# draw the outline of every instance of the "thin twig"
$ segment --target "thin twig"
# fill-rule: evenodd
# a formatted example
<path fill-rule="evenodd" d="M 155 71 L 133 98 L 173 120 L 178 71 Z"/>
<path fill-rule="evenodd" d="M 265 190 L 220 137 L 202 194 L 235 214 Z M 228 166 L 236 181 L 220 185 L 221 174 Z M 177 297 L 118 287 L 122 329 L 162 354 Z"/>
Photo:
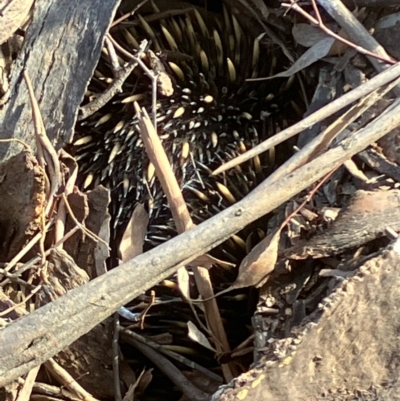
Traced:
<path fill-rule="evenodd" d="M 334 172 L 338 170 L 340 166 L 335 168 L 331 171 L 317 183 L 314 187 L 308 194 L 300 205 L 283 221 L 279 228 L 279 230 L 281 230 L 289 223 L 292 218 L 296 216 L 299 212 L 307 203 L 311 201 L 311 200 L 315 194 L 328 179 L 332 176 Z"/>
<path fill-rule="evenodd" d="M 65 240 L 61 241 L 65 236 L 65 230 L 66 216 L 67 216 L 65 203 L 63 197 L 58 204 L 57 214 L 55 219 L 54 240 L 61 249 Z M 69 176 L 64 188 L 64 193 L 67 197 L 73 192 L 77 177 L 78 173 L 78 166 L 76 162 L 63 148 L 60 152 L 60 158 L 71 161 L 72 166 L 68 166 L 69 168 Z"/>
<path fill-rule="evenodd" d="M 11 138 L 7 139 L 0 139 L 0 143 L 15 142 L 19 143 L 20 144 L 24 147 L 24 150 L 28 151 L 33 154 L 32 149 L 28 144 L 21 140 L 17 138 Z"/>
<path fill-rule="evenodd" d="M 17 270 L 13 273 L 8 275 L 11 277 L 7 277 L 1 284 L 0 282 L 0 286 L 3 286 L 14 279 L 21 275 L 26 271 L 30 269 L 37 263 L 41 260 L 41 256 L 36 256 L 27 262 L 23 264 L 21 268 Z M 76 226 L 73 228 L 61 239 L 46 251 L 45 254 L 46 257 L 50 254 L 52 250 L 56 249 L 60 245 L 72 236 L 77 231 L 81 228 L 77 226 Z M 27 283 L 26 285 L 31 285 Z"/>
<path fill-rule="evenodd" d="M 397 63 L 368 81 L 337 99 L 315 112 L 306 117 L 301 121 L 280 132 L 239 156 L 222 165 L 212 172 L 213 175 L 217 175 L 234 167 L 251 159 L 289 139 L 315 124 L 336 113 L 345 107 L 365 96 L 382 86 L 396 79 L 400 76 L 400 63 Z"/>
<path fill-rule="evenodd" d="M 140 47 L 137 53 L 136 52 L 136 56 L 124 49 L 111 35 L 112 34 L 107 34 L 108 38 L 116 49 L 125 56 L 132 61 L 138 62 L 137 61 L 137 57 L 140 58 L 143 53 L 146 49 L 148 45 L 148 41 L 147 40 L 143 40 L 140 45 Z"/>
<path fill-rule="evenodd" d="M 160 140 L 145 109 L 140 109 L 139 105 L 135 102 L 135 108 L 137 116 L 139 120 L 140 133 L 148 155 L 150 160 L 155 167 L 156 172 L 168 201 L 170 208 L 178 233 L 182 233 L 192 229 L 194 225 L 178 184 L 171 167 Z M 209 301 L 204 303 L 206 319 L 217 349 L 221 353 L 229 352 L 230 349 L 226 334 L 222 323 L 220 313 L 215 298 Z M 194 274 L 197 287 L 203 298 L 211 298 L 214 294 L 210 278 L 208 269 L 204 267 L 192 266 L 192 270 Z M 226 381 L 231 381 L 236 375 L 236 370 L 234 364 L 221 364 Z"/>
<path fill-rule="evenodd" d="M 15 3 L 18 3 L 14 0 L 9 0 L 8 2 L 4 4 L 4 5 L 0 10 L 0 17 L 3 17 L 7 11 L 12 7 L 10 6 L 15 6 Z"/>
<path fill-rule="evenodd" d="M 120 380 L 119 359 L 120 350 L 119 345 L 120 322 L 119 315 L 116 311 L 114 314 L 114 326 L 113 324 L 114 329 L 112 341 L 112 345 L 113 361 L 112 363 L 113 367 L 114 391 L 114 401 L 120 401 L 122 400 Z"/>
<path fill-rule="evenodd" d="M 243 199 L 188 232 L 178 236 L 136 258 L 117 267 L 107 274 L 93 280 L 51 303 L 40 308 L 0 330 L 0 386 L 4 386 L 32 369 L 63 349 L 125 304 L 173 273 L 182 266 L 221 243 L 230 236 L 257 219 L 276 208 L 323 177 L 334 168 L 342 164 L 347 160 L 400 125 L 400 105 L 381 115 L 381 116 L 334 148 L 319 156 L 294 172 L 271 184 L 265 181 Z"/>
<path fill-rule="evenodd" d="M 58 247 L 71 237 L 79 230 L 81 230 L 81 227 L 77 226 L 75 226 L 66 234 L 51 247 L 46 253 Z"/>
<path fill-rule="evenodd" d="M 140 315 L 139 323 L 139 327 L 142 331 L 144 328 L 144 321 L 146 316 L 148 312 L 155 303 L 155 292 L 152 290 L 150 294 L 150 299 L 147 305 Z"/>
<path fill-rule="evenodd" d="M 114 79 L 119 77 L 120 76 L 121 66 L 119 63 L 117 54 L 116 53 L 113 44 L 107 35 L 106 35 L 104 39 L 104 42 L 106 46 L 108 51 L 108 55 L 111 63 L 113 76 L 114 76 Z"/>
<path fill-rule="evenodd" d="M 34 288 L 28 296 L 21 302 L 12 306 L 7 309 L 0 312 L 0 317 L 7 315 L 9 313 L 17 308 L 22 306 L 30 299 L 42 288 L 42 284 L 40 284 L 35 288 Z"/>
<path fill-rule="evenodd" d="M 72 219 L 76 225 L 81 230 L 87 235 L 94 241 L 96 242 L 100 242 L 105 245 L 109 248 L 109 244 L 104 240 L 85 227 L 85 226 L 78 221 L 72 209 L 69 204 L 68 200 L 65 193 L 63 193 L 62 196 L 63 199 L 67 208 L 69 214 Z"/>
<path fill-rule="evenodd" d="M 25 379 L 25 381 L 21 389 L 18 394 L 16 401 L 28 401 L 31 399 L 31 395 L 33 387 L 34 384 L 38 373 L 41 366 L 37 366 L 30 371 Z"/>
<path fill-rule="evenodd" d="M 148 68 L 147 67 L 145 63 L 140 59 L 138 58 L 137 60 L 140 66 L 148 77 L 149 77 L 152 83 L 152 121 L 155 131 L 157 131 L 156 114 L 157 91 L 157 88 L 158 74 L 152 70 Z"/>
<path fill-rule="evenodd" d="M 103 93 L 98 96 L 91 102 L 81 107 L 79 111 L 79 115 L 78 120 L 80 121 L 85 119 L 97 112 L 101 108 L 114 97 L 116 93 L 120 92 L 123 85 L 125 81 L 135 68 L 136 68 L 137 64 L 136 60 L 131 60 L 124 66 L 120 69 L 119 77 L 114 79 L 111 84 Z"/>
<path fill-rule="evenodd" d="M 155 342 L 127 328 L 121 329 L 121 336 L 128 344 L 131 338 L 144 343 L 149 346 L 171 358 L 188 367 L 194 370 L 197 370 L 202 373 L 202 374 L 219 383 L 223 383 L 223 378 L 211 371 L 205 368 L 201 365 L 189 359 L 182 355 L 170 350 Z"/>
<path fill-rule="evenodd" d="M 292 9 L 300 14 L 306 18 L 315 25 L 319 26 L 321 30 L 330 36 L 337 40 L 354 49 L 362 54 L 372 57 L 385 62 L 389 64 L 395 64 L 397 61 L 389 57 L 379 55 L 366 49 L 361 46 L 357 45 L 335 33 L 327 27 L 323 22 L 321 17 L 317 6 L 315 0 L 311 0 L 312 2 L 317 19 L 313 17 L 299 6 L 296 2 L 296 0 L 291 0 L 291 4 L 285 3 L 281 3 L 282 7 Z"/>
<path fill-rule="evenodd" d="M 139 50 L 136 55 L 133 55 L 120 46 L 112 37 L 109 33 L 107 36 L 115 47 L 123 54 L 140 65 L 145 74 L 148 76 L 152 83 L 152 109 L 153 125 L 157 131 L 156 113 L 157 93 L 157 88 L 159 77 L 159 73 L 153 69 L 149 69 L 146 64 L 142 61 L 141 56 L 143 52 L 145 52 L 148 46 L 148 41 L 144 40 L 141 42 Z"/>
<path fill-rule="evenodd" d="M 378 89 L 361 99 L 353 106 L 331 124 L 316 137 L 304 146 L 300 151 L 295 154 L 288 160 L 281 165 L 279 169 L 273 172 L 268 178 L 269 183 L 277 180 L 298 168 L 327 150 L 338 136 L 364 113 L 386 94 L 399 84 L 400 78 L 397 79 L 386 85 Z"/>
<path fill-rule="evenodd" d="M 31 289 L 36 287 L 19 278 L 15 276 L 15 275 L 5 271 L 4 269 L 0 268 L 0 274 L 4 276 L 5 278 L 9 280 L 9 281 L 4 280 L 4 282 L 0 284 L 0 287 L 2 287 L 10 281 L 27 288 L 27 289 Z"/>
<path fill-rule="evenodd" d="M 4 270 L 8 272 L 16 265 L 29 250 L 31 250 L 34 245 L 40 240 L 43 235 L 43 233 L 42 232 L 38 232 L 28 243 L 18 254 L 14 256 L 14 257 L 7 265 Z M 53 222 L 53 219 L 46 224 L 45 231 L 49 229 Z"/>
<path fill-rule="evenodd" d="M 111 28 L 118 25 L 119 24 L 128 18 L 134 15 L 144 4 L 148 2 L 148 0 L 144 0 L 138 4 L 131 12 L 125 14 L 119 18 L 114 21 L 111 25 Z"/>
<path fill-rule="evenodd" d="M 86 401 L 100 401 L 94 397 L 84 389 L 82 387 L 73 377 L 52 358 L 43 364 L 50 373 L 60 384 L 76 394 L 81 400 Z"/>
<path fill-rule="evenodd" d="M 113 67 L 113 74 L 114 78 L 112 82 L 106 90 L 95 98 L 93 101 L 85 105 L 80 108 L 79 121 L 83 120 L 92 115 L 106 104 L 114 97 L 116 93 L 120 92 L 124 83 L 138 64 L 138 60 L 140 60 L 148 45 L 148 41 L 144 39 L 141 43 L 136 55 L 131 54 L 118 44 L 109 33 L 104 40 L 119 51 L 129 59 L 128 63 L 123 66 L 118 66 L 115 70 Z M 110 54 L 110 58 L 112 59 L 113 50 Z M 114 67 L 115 61 L 111 63 Z"/>
<path fill-rule="evenodd" d="M 341 0 L 318 0 L 318 4 L 324 8 L 330 15 L 346 32 L 351 39 L 359 45 L 375 54 L 378 54 L 386 58 L 390 58 L 383 46 L 375 39 L 353 14 L 343 3 Z M 381 72 L 388 68 L 388 64 L 368 55 L 366 56 L 377 72 Z M 399 96 L 399 89 L 395 87 L 396 94 Z"/>
<path fill-rule="evenodd" d="M 210 395 L 200 390 L 196 387 L 183 375 L 181 371 L 166 358 L 152 348 L 145 344 L 131 337 L 130 342 L 148 358 L 177 386 L 181 389 L 181 390 L 190 400 L 197 401 L 209 401 Z"/>
<path fill-rule="evenodd" d="M 49 173 L 50 187 L 50 192 L 46 209 L 46 216 L 52 207 L 53 199 L 61 183 L 61 169 L 57 153 L 47 136 L 38 104 L 34 94 L 33 88 L 30 79 L 26 70 L 24 70 L 23 74 L 27 86 L 32 108 L 33 118 L 36 135 L 40 144 L 51 158 L 44 156 L 46 160 Z"/>

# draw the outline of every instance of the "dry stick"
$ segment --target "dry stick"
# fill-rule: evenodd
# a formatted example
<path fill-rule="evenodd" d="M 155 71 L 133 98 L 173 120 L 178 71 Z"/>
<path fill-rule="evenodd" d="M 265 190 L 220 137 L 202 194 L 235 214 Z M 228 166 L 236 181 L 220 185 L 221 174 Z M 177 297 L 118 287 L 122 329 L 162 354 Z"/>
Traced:
<path fill-rule="evenodd" d="M 387 69 L 389 65 L 384 62 L 391 62 L 387 60 L 393 60 L 387 53 L 386 51 L 376 40 L 353 14 L 343 4 L 340 0 L 317 0 L 318 2 L 331 16 L 346 32 L 354 41 L 365 49 L 371 53 L 364 53 L 377 72 L 381 72 Z M 315 0 L 312 0 L 314 9 L 318 18 L 321 28 L 325 28 L 318 11 L 318 8 L 315 3 Z M 400 85 L 393 89 L 395 95 L 400 96 Z M 377 54 L 379 57 L 373 56 Z"/>
<path fill-rule="evenodd" d="M 60 241 L 65 235 L 65 224 L 67 215 L 65 202 L 63 197 L 58 204 L 57 215 L 55 219 L 54 240 L 57 244 L 58 242 L 61 249 L 63 246 L 63 242 L 60 243 Z M 67 197 L 73 192 L 77 177 L 78 171 L 77 164 L 75 161 L 72 169 L 69 170 L 69 177 L 65 185 L 64 192 L 65 196 Z M 60 157 L 68 155 L 68 157 L 72 159 L 72 158 L 66 151 L 62 150 L 60 153 Z"/>
<path fill-rule="evenodd" d="M 80 400 L 87 401 L 99 401 L 79 385 L 77 381 L 63 368 L 52 358 L 47 361 L 44 365 L 50 372 L 53 377 L 62 385 L 77 395 Z"/>
<path fill-rule="evenodd" d="M 4 286 L 6 284 L 11 280 L 16 278 L 22 274 L 26 271 L 30 269 L 33 265 L 41 260 L 41 256 L 36 256 L 29 261 L 25 263 L 24 264 L 20 269 L 16 270 L 13 274 L 9 274 L 9 275 L 1 284 L 0 282 L 0 286 Z M 72 236 L 75 232 L 79 230 L 80 228 L 76 226 L 76 227 L 72 228 L 66 235 L 45 252 L 45 256 L 48 256 L 52 250 L 58 247 L 64 242 Z M 31 285 L 27 283 L 24 285 L 26 285 L 30 286 Z M 48 223 L 48 226 L 50 226 L 50 223 Z M 1 270 L 0 273 L 2 273 Z"/>
<path fill-rule="evenodd" d="M 144 5 L 148 0 L 144 0 L 138 4 L 131 12 L 127 13 L 116 20 L 111 24 L 111 27 L 113 27 L 124 21 L 126 19 L 134 15 L 136 11 Z"/>
<path fill-rule="evenodd" d="M 233 355 L 233 354 L 239 352 L 244 349 L 248 348 L 249 346 L 253 348 L 254 350 L 254 343 L 255 337 L 256 337 L 254 333 L 252 334 L 251 334 L 241 343 L 232 350 L 232 357 Z"/>
<path fill-rule="evenodd" d="M 270 183 L 291 172 L 298 168 L 328 149 L 334 139 L 346 128 L 367 110 L 371 107 L 395 86 L 399 83 L 400 78 L 397 79 L 390 83 L 390 84 L 380 88 L 360 100 L 352 107 L 331 124 L 315 138 L 304 146 L 301 151 L 295 154 L 267 178 L 268 182 Z"/>
<path fill-rule="evenodd" d="M 31 147 L 28 144 L 21 140 L 17 138 L 11 138 L 7 139 L 0 139 L 0 143 L 15 142 L 19 143 L 20 144 L 24 147 L 24 150 L 29 152 L 33 154 Z"/>
<path fill-rule="evenodd" d="M 4 276 L 4 277 L 9 280 L 7 282 L 6 280 L 4 284 L 0 283 L 0 287 L 2 287 L 9 282 L 14 282 L 14 283 L 27 288 L 28 290 L 31 289 L 35 288 L 35 286 L 26 282 L 26 281 L 19 278 L 13 274 L 11 274 L 5 271 L 4 269 L 0 268 L 0 274 Z"/>
<path fill-rule="evenodd" d="M 338 166 L 333 169 L 322 178 L 309 192 L 301 204 L 297 206 L 297 207 L 281 224 L 278 230 L 282 230 L 287 224 L 289 224 L 291 219 L 296 216 L 305 205 L 310 202 L 316 193 L 331 177 L 338 169 L 341 166 Z"/>
<path fill-rule="evenodd" d="M 123 339 L 129 344 L 131 338 L 135 339 L 142 342 L 158 351 L 179 362 L 194 370 L 197 370 L 207 377 L 218 383 L 222 384 L 223 378 L 220 376 L 187 358 L 182 355 L 168 349 L 167 349 L 162 345 L 157 343 L 130 330 L 126 329 L 122 329 L 120 334 Z"/>
<path fill-rule="evenodd" d="M 106 35 L 104 39 L 104 42 L 107 48 L 108 54 L 110 61 L 112 69 L 112 71 L 114 79 L 118 77 L 120 74 L 121 66 L 119 63 L 118 57 L 116 53 L 115 49 L 110 39 Z"/>
<path fill-rule="evenodd" d="M 109 244 L 103 239 L 88 229 L 78 221 L 72 209 L 69 204 L 68 200 L 65 193 L 62 193 L 62 198 L 64 202 L 69 214 L 71 218 L 75 223 L 77 227 L 95 242 L 100 242 L 105 245 L 109 248 Z M 58 243 L 60 244 L 60 240 Z"/>
<path fill-rule="evenodd" d="M 147 47 L 148 43 L 148 41 L 147 40 L 143 40 L 140 45 L 140 47 L 137 54 L 135 55 L 132 54 L 126 50 L 120 45 L 116 42 L 110 34 L 106 34 L 108 38 L 116 49 L 132 61 L 137 61 L 137 58 L 141 58 L 142 53 L 144 52 Z"/>
<path fill-rule="evenodd" d="M 40 284 L 35 288 L 34 288 L 28 296 L 21 302 L 17 304 L 15 304 L 7 309 L 0 312 L 0 317 L 7 315 L 9 313 L 17 308 L 22 306 L 30 299 L 42 288 L 42 284 Z"/>
<path fill-rule="evenodd" d="M 157 176 L 167 197 L 170 208 L 177 230 L 179 234 L 192 229 L 194 226 L 180 189 L 160 140 L 154 128 L 151 124 L 150 118 L 145 110 L 140 110 L 139 106 L 135 101 L 135 109 L 138 116 L 141 136 L 150 160 L 155 167 Z M 229 352 L 230 348 L 216 301 L 213 300 L 204 304 L 205 310 L 205 314 L 210 330 L 217 341 L 215 341 L 218 352 L 224 353 Z M 192 270 L 195 276 L 196 284 L 200 294 L 204 298 L 211 298 L 214 294 L 208 270 L 204 267 L 192 266 Z M 225 378 L 227 382 L 231 381 L 236 374 L 234 366 L 230 363 L 221 365 Z"/>
<path fill-rule="evenodd" d="M 28 374 L 22 387 L 16 399 L 16 401 L 28 401 L 31 399 L 31 395 L 33 387 L 34 384 L 38 373 L 40 368 L 40 366 L 36 366 L 38 367 L 33 368 Z"/>
<path fill-rule="evenodd" d="M 367 95 L 378 88 L 392 81 L 400 76 L 400 63 L 397 63 L 375 77 L 332 102 L 326 106 L 308 116 L 301 121 L 293 125 L 277 134 L 251 149 L 245 153 L 226 163 L 211 173 L 217 175 L 253 158 L 300 133 L 306 129 L 321 121 L 339 111 L 362 97 Z"/>
<path fill-rule="evenodd" d="M 120 91 L 125 81 L 132 72 L 137 66 L 137 62 L 131 59 L 123 68 L 123 72 L 119 76 L 119 77 L 114 79 L 108 88 L 100 95 L 96 99 L 80 108 L 79 113 L 78 121 L 83 120 L 97 112 L 97 111 L 113 98 L 116 93 Z"/>
<path fill-rule="evenodd" d="M 140 47 L 136 55 L 132 55 L 123 48 L 114 40 L 110 34 L 107 34 L 107 37 L 111 42 L 114 46 L 116 48 L 123 54 L 129 58 L 133 63 L 133 61 L 137 64 L 139 64 L 142 69 L 152 82 L 152 108 L 153 126 L 157 129 L 156 107 L 157 95 L 157 91 L 158 73 L 153 70 L 148 68 L 145 63 L 141 60 L 141 56 L 143 52 L 147 49 L 148 44 L 148 40 L 143 40 L 140 45 Z"/>
<path fill-rule="evenodd" d="M 15 7 L 15 3 L 14 0 L 9 0 L 8 3 L 4 4 L 4 5 L 0 10 L 0 17 L 3 17 L 8 10 L 14 5 Z"/>
<path fill-rule="evenodd" d="M 383 48 L 377 49 L 377 53 L 370 51 L 365 48 L 354 43 L 335 33 L 327 27 L 326 27 L 321 18 L 317 5 L 315 4 L 315 0 L 311 0 L 312 2 L 317 19 L 316 19 L 304 10 L 297 4 L 292 0 L 290 4 L 282 4 L 282 6 L 287 8 L 292 9 L 299 13 L 308 19 L 314 24 L 320 27 L 321 30 L 338 41 L 339 41 L 361 53 L 373 59 L 376 59 L 393 65 L 397 61 L 393 59 L 383 51 L 382 53 Z M 358 23 L 357 27 L 361 26 L 363 28 L 361 32 L 362 37 L 370 36 L 368 32 L 358 20 L 349 12 Z M 382 72 L 382 67 L 377 70 Z M 349 26 L 348 22 L 345 26 Z M 378 43 L 373 39 L 376 44 Z M 343 28 L 346 30 L 346 27 Z M 360 36 L 360 32 L 358 36 Z"/>
<path fill-rule="evenodd" d="M 152 290 L 151 292 L 149 301 L 147 305 L 141 313 L 140 316 L 139 322 L 139 326 L 140 330 L 144 330 L 144 324 L 145 318 L 147 314 L 155 302 L 155 292 Z"/>
<path fill-rule="evenodd" d="M 80 108 L 79 114 L 78 121 L 81 121 L 94 114 L 95 113 L 112 99 L 117 92 L 119 92 L 122 86 L 127 78 L 136 67 L 137 63 L 134 61 L 129 61 L 127 65 L 124 67 L 124 71 L 118 78 L 114 79 L 108 88 L 103 93 L 90 103 L 85 105 Z"/>
<path fill-rule="evenodd" d="M 163 189 L 170 203 L 170 209 L 179 233 L 192 229 L 194 225 L 192 222 L 180 189 L 173 172 L 160 140 L 145 110 L 140 108 L 136 101 L 134 105 L 137 117 L 138 117 L 141 136 L 145 146 L 147 154 L 156 171 L 157 176 L 161 183 Z"/>
<path fill-rule="evenodd" d="M 25 70 L 23 74 L 27 86 L 31 104 L 36 135 L 42 148 L 49 154 L 50 158 L 45 156 L 49 173 L 50 185 L 50 192 L 47 206 L 46 207 L 46 215 L 47 215 L 52 206 L 54 196 L 58 190 L 61 183 L 61 170 L 57 154 L 53 146 L 47 136 L 38 104 L 34 94 L 33 88 L 27 72 Z"/>
<path fill-rule="evenodd" d="M 73 228 L 58 241 L 47 251 L 45 252 L 48 252 L 58 247 L 68 239 L 74 235 L 76 231 L 77 231 L 81 228 L 77 226 L 76 226 Z"/>
<path fill-rule="evenodd" d="M 38 232 L 28 243 L 17 255 L 15 255 L 13 259 L 9 262 L 5 268 L 5 271 L 10 271 L 31 248 L 42 238 L 43 234 L 42 232 Z M 47 232 L 53 222 L 54 221 L 50 220 L 45 227 L 45 231 Z"/>
<path fill-rule="evenodd" d="M 113 370 L 114 392 L 114 401 L 120 401 L 122 400 L 120 380 L 119 359 L 119 355 L 120 351 L 119 346 L 120 324 L 119 315 L 116 311 L 114 314 L 114 322 L 113 329 L 114 329 L 112 341 L 112 350 L 113 358 L 112 362 Z"/>
<path fill-rule="evenodd" d="M 33 387 L 33 391 L 36 393 L 34 394 L 46 396 L 49 401 L 54 399 L 53 398 L 53 397 L 57 399 L 62 399 L 63 389 L 55 385 L 52 385 L 41 382 L 36 382 Z"/>
<path fill-rule="evenodd" d="M 114 79 L 107 89 L 93 101 L 80 108 L 78 120 L 81 121 L 92 115 L 96 112 L 114 97 L 116 93 L 121 91 L 122 86 L 126 80 L 138 64 L 138 61 L 145 50 L 147 46 L 147 41 L 142 42 L 135 56 L 131 54 L 124 49 L 114 40 L 110 34 L 106 34 L 106 38 L 113 46 L 130 59 L 130 60 L 125 66 L 113 71 Z"/>
<path fill-rule="evenodd" d="M 46 187 L 46 197 L 47 202 L 45 210 L 41 210 L 40 217 L 40 223 L 39 228 L 42 233 L 42 235 L 39 240 L 39 250 L 42 256 L 41 263 L 42 272 L 46 270 L 47 266 L 46 262 L 44 244 L 47 231 L 45 230 L 46 216 L 48 215 L 53 203 L 53 194 L 54 196 L 60 182 L 55 175 L 56 164 L 48 163 L 45 156 L 44 145 L 42 138 L 47 138 L 44 126 L 38 105 L 36 100 L 31 82 L 27 72 L 24 70 L 24 78 L 27 86 L 32 108 L 32 118 L 34 122 L 37 146 L 37 156 L 39 164 L 43 168 Z M 48 164 L 49 178 L 46 173 L 46 164 Z M 44 273 L 43 275 L 44 281 L 47 281 Z M 49 184 L 49 189 L 47 190 L 47 184 Z"/>
<path fill-rule="evenodd" d="M 43 158 L 42 163 L 46 160 L 49 182 L 50 180 L 50 192 L 48 193 L 47 204 L 45 210 L 42 210 L 40 218 L 42 235 L 39 242 L 39 248 L 42 256 L 41 265 L 41 272 L 40 274 L 43 281 L 47 283 L 47 278 L 46 274 L 47 268 L 47 263 L 45 255 L 45 249 L 44 245 L 46 233 L 46 217 L 49 216 L 53 206 L 55 196 L 61 184 L 61 169 L 57 154 L 52 144 L 48 138 L 40 111 L 27 70 L 23 70 L 23 75 L 28 91 L 30 99 L 37 143 L 37 149 L 39 160 Z M 42 164 L 43 170 L 46 167 Z"/>
<path fill-rule="evenodd" d="M 143 61 L 139 58 L 136 60 L 146 75 L 148 76 L 152 83 L 152 120 L 155 131 L 157 131 L 157 114 L 156 110 L 157 98 L 157 92 L 158 80 L 159 76 L 158 72 L 153 69 L 149 69 Z"/>
<path fill-rule="evenodd" d="M 263 182 L 245 198 L 194 228 L 172 239 L 152 250 L 133 259 L 80 287 L 70 291 L 65 295 L 25 316 L 0 331 L 0 387 L 9 383 L 59 352 L 131 300 L 172 274 L 180 267 L 188 263 L 221 243 L 250 223 L 270 212 L 324 176 L 334 168 L 339 166 L 347 160 L 400 125 L 400 106 L 397 106 L 347 140 L 288 175 L 273 183 Z"/>
<path fill-rule="evenodd" d="M 356 43 L 369 51 L 386 59 L 391 59 L 384 49 L 369 33 L 366 29 L 348 9 L 343 4 L 340 0 L 317 0 L 318 2 L 331 16 L 346 32 L 354 41 Z M 368 59 L 377 71 L 380 72 L 386 69 L 387 65 L 381 61 L 371 56 L 367 55 Z"/>
<path fill-rule="evenodd" d="M 130 338 L 130 342 L 138 349 L 157 366 L 160 370 L 164 372 L 168 372 L 168 376 L 171 381 L 182 390 L 183 394 L 187 396 L 189 400 L 196 401 L 210 401 L 210 395 L 200 390 L 191 383 L 174 364 L 172 364 L 169 360 L 149 346 L 133 338 Z"/>

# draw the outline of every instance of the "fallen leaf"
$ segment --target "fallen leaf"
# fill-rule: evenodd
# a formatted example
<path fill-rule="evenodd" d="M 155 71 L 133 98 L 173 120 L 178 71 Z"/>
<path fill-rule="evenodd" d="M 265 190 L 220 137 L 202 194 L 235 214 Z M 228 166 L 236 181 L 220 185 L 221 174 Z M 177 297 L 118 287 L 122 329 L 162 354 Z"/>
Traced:
<path fill-rule="evenodd" d="M 127 392 L 124 397 L 122 401 L 133 401 L 134 399 L 138 399 L 144 392 L 153 379 L 153 375 L 152 374 L 153 368 L 150 369 L 146 371 L 143 370 L 138 378 L 134 384 L 130 385 Z"/>
<path fill-rule="evenodd" d="M 143 253 L 143 246 L 147 229 L 149 219 L 148 214 L 145 210 L 144 205 L 139 203 L 135 208 L 135 209 L 124 233 L 120 244 L 119 251 L 120 259 L 125 262 Z"/>
<path fill-rule="evenodd" d="M 279 240 L 280 239 L 281 227 L 270 234 L 259 243 L 252 250 L 243 260 L 239 267 L 239 272 L 236 281 L 232 284 L 231 288 L 234 289 L 252 286 L 259 288 L 264 282 L 267 275 L 272 272 L 277 261 Z"/>
<path fill-rule="evenodd" d="M 302 46 L 307 47 L 307 48 L 311 47 L 317 43 L 322 39 L 326 38 L 326 34 L 319 28 L 306 23 L 298 23 L 293 26 L 292 30 L 292 34 L 296 42 Z"/>
<path fill-rule="evenodd" d="M 185 299 L 190 299 L 190 286 L 189 275 L 187 270 L 186 267 L 182 267 L 178 269 L 177 273 L 178 285 L 181 292 L 181 293 Z"/>
<path fill-rule="evenodd" d="M 188 334 L 189 338 L 198 343 L 204 347 L 216 353 L 217 353 L 217 351 L 210 343 L 203 333 L 197 329 L 197 327 L 190 321 L 187 322 L 188 330 Z"/>
<path fill-rule="evenodd" d="M 137 377 L 135 373 L 132 368 L 126 360 L 122 359 L 121 361 L 120 359 L 120 378 L 126 386 L 127 387 L 133 386 L 136 382 L 137 381 Z"/>
<path fill-rule="evenodd" d="M 319 41 L 305 52 L 288 70 L 282 72 L 270 77 L 265 79 L 271 79 L 279 77 L 289 77 L 309 66 L 315 62 L 325 57 L 329 52 L 335 40 L 331 37 L 327 37 Z"/>

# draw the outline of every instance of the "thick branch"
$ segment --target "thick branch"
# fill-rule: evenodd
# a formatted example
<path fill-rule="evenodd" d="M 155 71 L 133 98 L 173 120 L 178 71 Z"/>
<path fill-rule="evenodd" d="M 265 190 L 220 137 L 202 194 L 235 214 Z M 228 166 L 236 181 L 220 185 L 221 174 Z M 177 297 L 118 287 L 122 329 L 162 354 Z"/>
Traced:
<path fill-rule="evenodd" d="M 63 349 L 129 301 L 171 274 L 179 267 L 208 251 L 248 224 L 274 209 L 345 161 L 394 128 L 400 125 L 400 106 L 397 106 L 347 140 L 343 141 L 342 145 L 330 150 L 299 169 L 278 181 L 270 184 L 266 181 L 241 201 L 191 230 L 97 278 L 85 285 L 70 292 L 65 296 L 43 307 L 0 331 L 0 387 L 22 375 Z"/>

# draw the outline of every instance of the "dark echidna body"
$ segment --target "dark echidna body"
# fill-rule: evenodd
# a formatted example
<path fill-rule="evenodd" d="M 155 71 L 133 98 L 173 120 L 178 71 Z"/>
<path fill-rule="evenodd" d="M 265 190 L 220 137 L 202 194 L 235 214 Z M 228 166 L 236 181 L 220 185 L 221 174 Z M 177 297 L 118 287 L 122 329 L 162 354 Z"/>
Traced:
<path fill-rule="evenodd" d="M 290 107 L 285 101 L 286 81 L 268 81 L 262 84 L 244 82 L 248 78 L 272 75 L 277 58 L 271 51 L 262 46 L 260 37 L 241 25 L 231 9 L 224 9 L 223 16 L 208 15 L 203 18 L 198 10 L 192 9 L 181 14 L 160 19 L 154 13 L 147 21 L 146 16 L 139 16 L 119 27 L 118 32 L 111 32 L 122 46 L 132 52 L 133 40 L 139 41 L 145 38 L 151 41 L 151 49 L 155 51 L 172 80 L 174 92 L 171 96 L 157 95 L 157 126 L 159 134 L 195 223 L 199 223 L 242 198 L 264 178 L 266 171 L 271 168 L 271 161 L 264 157 L 255 159 L 215 179 L 209 175 L 212 170 L 257 144 L 272 134 L 281 124 L 282 109 Z M 151 113 L 151 81 L 137 69 L 123 88 L 123 93 L 116 96 L 112 103 L 99 111 L 90 122 L 80 128 L 81 139 L 75 142 L 77 159 L 87 187 L 103 184 L 111 190 L 112 242 L 117 245 L 137 203 L 146 203 L 151 218 L 145 248 L 155 246 L 176 234 L 175 229 L 162 188 L 152 171 L 140 137 L 138 123 L 131 103 L 121 103 L 138 93 L 139 103 Z M 95 92 L 104 91 L 104 84 L 95 77 L 89 89 Z M 112 76 L 104 61 L 102 75 Z"/>

